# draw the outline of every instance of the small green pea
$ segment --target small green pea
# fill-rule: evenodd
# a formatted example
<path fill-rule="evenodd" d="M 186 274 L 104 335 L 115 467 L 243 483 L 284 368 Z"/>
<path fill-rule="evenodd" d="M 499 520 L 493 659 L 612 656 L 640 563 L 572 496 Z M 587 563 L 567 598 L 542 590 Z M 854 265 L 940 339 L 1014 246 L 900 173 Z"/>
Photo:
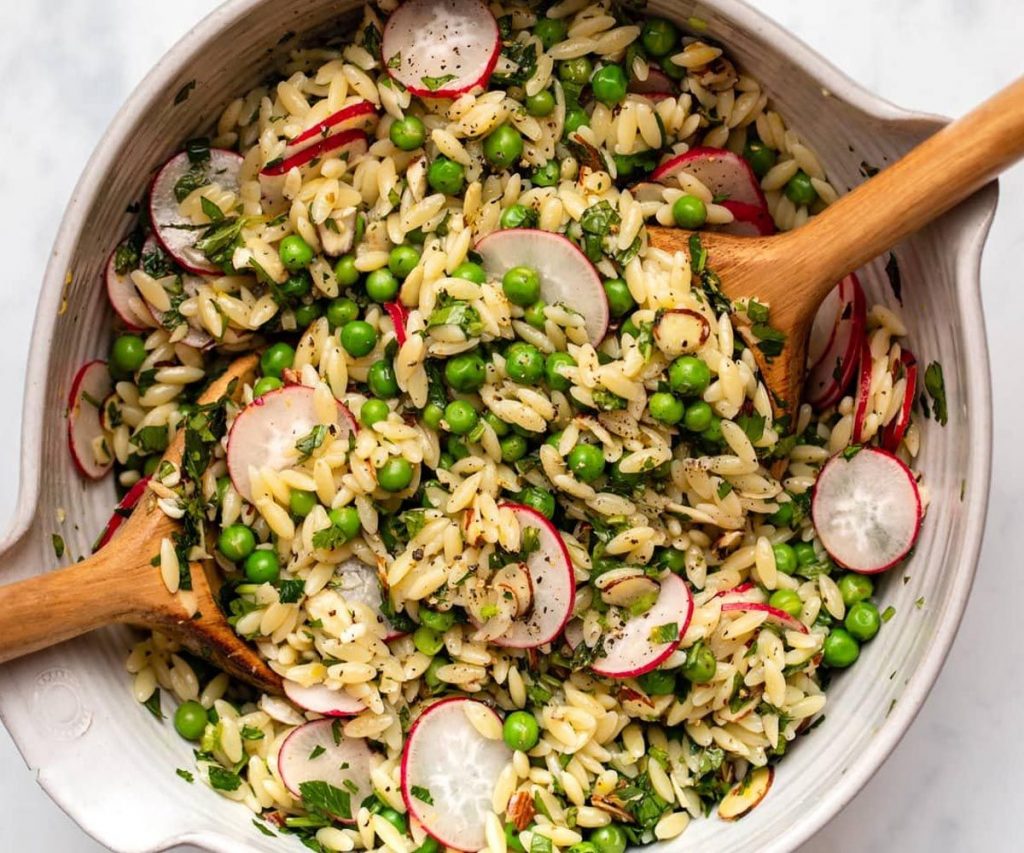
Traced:
<path fill-rule="evenodd" d="M 554 160 L 550 160 L 535 169 L 531 175 L 530 179 L 533 185 L 540 187 L 554 187 L 559 183 L 561 172 L 560 164 Z"/>
<path fill-rule="evenodd" d="M 456 435 L 450 435 L 446 442 L 446 449 L 448 453 L 456 462 L 468 457 L 470 452 L 464 441 Z"/>
<path fill-rule="evenodd" d="M 565 392 L 569 390 L 572 382 L 563 375 L 562 370 L 568 367 L 574 367 L 578 364 L 570 354 L 563 352 L 552 352 L 545 358 L 545 379 L 549 387 L 553 390 Z"/>
<path fill-rule="evenodd" d="M 312 262 L 314 255 L 312 247 L 300 236 L 296 234 L 291 234 L 282 239 L 279 245 L 279 257 L 285 268 L 291 272 L 297 272 L 306 268 Z"/>
<path fill-rule="evenodd" d="M 362 404 L 359 415 L 360 422 L 367 427 L 371 427 L 378 422 L 384 421 L 388 418 L 390 411 L 388 404 L 382 399 L 370 399 Z"/>
<path fill-rule="evenodd" d="M 253 387 L 253 397 L 256 399 L 271 391 L 279 389 L 283 387 L 283 383 L 281 379 L 271 376 L 266 376 L 259 379 Z"/>
<path fill-rule="evenodd" d="M 229 560 L 236 563 L 245 559 L 255 550 L 256 540 L 253 531 L 248 527 L 242 524 L 233 524 L 223 529 L 218 539 L 218 550 Z"/>
<path fill-rule="evenodd" d="M 174 726 L 179 735 L 187 740 L 198 741 L 202 736 L 208 721 L 208 711 L 197 701 L 187 701 L 179 705 L 174 714 Z"/>
<path fill-rule="evenodd" d="M 297 300 L 309 294 L 312 288 L 312 280 L 309 274 L 305 269 L 291 275 L 285 283 L 279 287 L 281 295 L 289 299 Z"/>
<path fill-rule="evenodd" d="M 793 520 L 795 511 L 793 501 L 780 502 L 778 510 L 770 516 L 768 520 L 772 525 L 778 528 L 782 528 L 789 527 Z"/>
<path fill-rule="evenodd" d="M 452 662 L 442 655 L 436 655 L 433 659 L 424 675 L 424 679 L 428 687 L 433 690 L 437 690 L 445 684 L 436 673 L 439 669 L 451 663 Z"/>
<path fill-rule="evenodd" d="M 394 247 L 389 254 L 388 267 L 392 274 L 398 278 L 404 280 L 418 264 L 421 256 L 419 251 L 413 245 L 400 245 Z"/>
<path fill-rule="evenodd" d="M 544 330 L 547 320 L 545 312 L 546 303 L 541 300 L 539 300 L 527 308 L 524 313 L 524 318 L 529 325 L 535 328 Z"/>
<path fill-rule="evenodd" d="M 368 297 L 378 303 L 383 303 L 393 300 L 397 294 L 399 287 L 398 280 L 389 268 L 382 268 L 373 271 L 366 277 L 365 288 Z"/>
<path fill-rule="evenodd" d="M 571 845 L 568 849 L 568 853 L 599 853 L 597 846 L 593 843 L 589 841 L 583 841 Z"/>
<path fill-rule="evenodd" d="M 627 843 L 625 832 L 617 824 L 610 824 L 593 830 L 590 835 L 590 841 L 597 847 L 598 853 L 624 853 Z"/>
<path fill-rule="evenodd" d="M 439 428 L 444 416 L 444 409 L 440 406 L 434 403 L 430 403 L 423 409 L 422 416 L 423 422 L 432 429 L 436 430 Z"/>
<path fill-rule="evenodd" d="M 757 139 L 751 139 L 744 148 L 743 155 L 750 165 L 755 174 L 761 179 L 773 168 L 777 161 L 777 152 Z"/>
<path fill-rule="evenodd" d="M 345 541 L 349 541 L 357 536 L 361 529 L 361 523 L 359 517 L 358 511 L 355 506 L 350 505 L 333 509 L 328 513 L 328 517 L 334 527 L 338 528 L 344 535 Z"/>
<path fill-rule="evenodd" d="M 339 259 L 336 264 L 334 270 L 335 277 L 339 285 L 343 287 L 348 287 L 354 285 L 359 279 L 360 273 L 355 264 L 355 256 L 352 254 L 346 254 Z"/>
<path fill-rule="evenodd" d="M 438 156 L 430 165 L 428 169 L 428 183 L 434 191 L 449 195 L 458 195 L 465 186 L 465 171 L 462 165 L 443 156 Z"/>
<path fill-rule="evenodd" d="M 405 816 L 393 808 L 388 807 L 382 809 L 378 812 L 379 816 L 390 824 L 401 833 L 405 834 L 408 830 L 408 822 Z"/>
<path fill-rule="evenodd" d="M 567 110 L 564 125 L 564 135 L 567 137 L 571 134 L 577 131 L 582 127 L 589 126 L 590 120 L 589 114 L 581 107 L 576 106 Z"/>
<path fill-rule="evenodd" d="M 651 418 L 667 425 L 675 425 L 683 419 L 685 412 L 684 403 L 669 392 L 657 392 L 650 397 L 648 408 Z"/>
<path fill-rule="evenodd" d="M 455 614 L 450 611 L 436 611 L 421 607 L 419 611 L 419 616 L 421 624 L 434 631 L 442 634 L 455 625 Z"/>
<path fill-rule="evenodd" d="M 683 675 L 692 683 L 699 684 L 710 682 L 717 671 L 717 662 L 714 654 L 706 645 L 699 641 L 688 650 L 686 661 L 682 668 Z"/>
<path fill-rule="evenodd" d="M 567 31 L 566 20 L 543 17 L 538 19 L 533 29 L 533 33 L 540 41 L 546 51 L 565 38 Z"/>
<path fill-rule="evenodd" d="M 289 508 L 292 515 L 300 518 L 304 518 L 311 512 L 318 502 L 317 496 L 314 492 L 295 489 L 290 492 L 289 499 Z"/>
<path fill-rule="evenodd" d="M 428 627 L 422 625 L 416 629 L 413 635 L 413 641 L 417 650 L 428 657 L 432 657 L 444 648 L 444 643 L 442 635 Z"/>
<path fill-rule="evenodd" d="M 567 460 L 569 468 L 578 479 L 585 483 L 590 483 L 595 481 L 604 473 L 605 465 L 604 455 L 600 448 L 590 444 L 577 444 L 570 452 Z"/>
<path fill-rule="evenodd" d="M 593 66 L 590 60 L 585 56 L 572 59 L 564 60 L 559 63 L 558 69 L 558 73 L 561 80 L 579 85 L 584 85 L 589 82 L 593 71 Z"/>
<path fill-rule="evenodd" d="M 616 64 L 603 65 L 594 74 L 591 81 L 592 90 L 595 98 L 607 106 L 611 107 L 622 101 L 626 95 L 628 82 L 625 72 L 621 66 Z"/>
<path fill-rule="evenodd" d="M 404 151 L 412 151 L 422 146 L 426 138 L 426 130 L 423 121 L 415 115 L 408 115 L 392 123 L 389 132 L 389 138 L 396 147 Z"/>
<path fill-rule="evenodd" d="M 509 426 L 490 410 L 484 414 L 483 419 L 491 428 L 500 439 L 509 433 Z"/>
<path fill-rule="evenodd" d="M 849 608 L 858 603 L 870 599 L 874 592 L 874 584 L 870 577 L 852 572 L 841 577 L 837 584 L 845 606 Z"/>
<path fill-rule="evenodd" d="M 452 273 L 452 277 L 471 281 L 477 284 L 484 284 L 487 279 L 486 271 L 478 263 L 467 261 L 458 266 Z"/>
<path fill-rule="evenodd" d="M 789 614 L 794 617 L 799 617 L 804 607 L 799 595 L 794 590 L 786 589 L 777 589 L 770 597 L 768 603 L 770 606 Z"/>
<path fill-rule="evenodd" d="M 300 328 L 304 328 L 309 326 L 322 315 L 323 310 L 320 302 L 312 302 L 312 303 L 300 305 L 294 311 L 296 325 Z"/>
<path fill-rule="evenodd" d="M 656 558 L 657 565 L 667 569 L 676 574 L 681 574 L 685 571 L 686 563 L 685 552 L 675 548 L 668 547 L 660 549 Z"/>
<path fill-rule="evenodd" d="M 515 434 L 511 434 L 500 440 L 501 457 L 504 462 L 511 463 L 517 461 L 526 455 L 528 451 L 528 445 L 526 439 L 519 435 Z"/>
<path fill-rule="evenodd" d="M 667 670 L 656 669 L 641 676 L 638 680 L 641 689 L 649 696 L 671 695 L 675 692 L 676 684 L 676 678 L 674 672 Z"/>
<path fill-rule="evenodd" d="M 522 307 L 527 307 L 537 301 L 540 295 L 540 278 L 536 270 L 525 266 L 517 266 L 508 270 L 502 278 L 502 288 L 505 295 L 513 304 Z"/>
<path fill-rule="evenodd" d="M 683 422 L 686 429 L 692 432 L 703 432 L 708 429 L 713 419 L 713 413 L 710 405 L 703 401 L 699 400 L 688 407 L 685 412 Z"/>
<path fill-rule="evenodd" d="M 695 229 L 702 227 L 707 221 L 707 209 L 705 204 L 700 198 L 685 193 L 673 202 L 672 211 L 673 219 L 680 228 Z"/>
<path fill-rule="evenodd" d="M 471 404 L 464 400 L 455 400 L 447 405 L 445 409 L 445 420 L 451 433 L 458 435 L 465 435 L 472 431 L 476 426 L 479 420 L 478 414 Z"/>
<path fill-rule="evenodd" d="M 818 196 L 809 176 L 804 171 L 800 170 L 790 180 L 786 185 L 785 190 L 785 195 L 796 205 L 800 206 L 813 204 L 816 200 Z"/>
<path fill-rule="evenodd" d="M 847 631 L 842 628 L 834 628 L 826 638 L 823 645 L 823 661 L 826 666 L 833 668 L 845 668 L 850 666 L 858 659 L 860 652 L 859 642 Z"/>
<path fill-rule="evenodd" d="M 503 738 L 506 744 L 512 749 L 525 752 L 530 750 L 538 743 L 540 734 L 539 725 L 533 714 L 525 711 L 515 711 L 508 715 L 503 726 Z"/>
<path fill-rule="evenodd" d="M 435 839 L 429 836 L 427 836 L 421 845 L 414 850 L 413 853 L 440 853 L 441 849 L 440 843 Z"/>
<path fill-rule="evenodd" d="M 488 162 L 494 167 L 500 170 L 507 169 L 518 161 L 523 154 L 524 146 L 523 138 L 519 131 L 510 125 L 506 124 L 500 126 L 485 138 L 483 144 L 483 153 Z"/>
<path fill-rule="evenodd" d="M 246 578 L 252 583 L 272 583 L 278 579 L 280 572 L 280 562 L 277 554 L 274 550 L 262 549 L 252 552 L 245 561 L 244 568 Z"/>
<path fill-rule="evenodd" d="M 813 565 L 817 560 L 817 555 L 813 546 L 810 542 L 798 542 L 793 547 L 797 561 L 800 566 L 806 566 Z"/>
<path fill-rule="evenodd" d="M 280 379 L 283 371 L 291 367 L 294 362 L 295 354 L 294 348 L 286 343 L 281 342 L 273 345 L 265 351 L 261 357 L 261 368 L 264 375 Z"/>
<path fill-rule="evenodd" d="M 464 393 L 469 393 L 479 390 L 483 385 L 486 379 L 486 365 L 482 357 L 476 353 L 464 353 L 448 360 L 445 365 L 445 379 L 448 385 L 455 390 Z"/>
<path fill-rule="evenodd" d="M 505 353 L 506 363 L 506 371 L 511 379 L 517 383 L 530 385 L 538 383 L 544 374 L 544 357 L 535 346 L 521 342 L 517 342 L 508 347 Z"/>
<path fill-rule="evenodd" d="M 651 56 L 659 58 L 670 54 L 679 44 L 679 31 L 672 22 L 662 18 L 650 18 L 645 21 L 641 34 L 641 41 L 644 48 Z"/>
<path fill-rule="evenodd" d="M 401 492 L 410 485 L 413 475 L 413 469 L 411 463 L 402 457 L 390 457 L 377 471 L 377 477 L 380 488 L 389 492 Z"/>
<path fill-rule="evenodd" d="M 551 91 L 547 89 L 539 91 L 534 95 L 527 96 L 525 103 L 527 111 L 530 115 L 538 118 L 547 116 L 551 114 L 555 107 L 555 100 Z"/>
<path fill-rule="evenodd" d="M 620 337 L 630 336 L 636 341 L 640 336 L 640 328 L 633 322 L 632 318 L 627 318 L 622 324 L 620 328 Z"/>
<path fill-rule="evenodd" d="M 698 397 L 702 395 L 710 383 L 711 375 L 710 370 L 704 361 L 694 356 L 686 355 L 674 360 L 669 368 L 669 384 L 673 391 L 685 397 Z"/>
<path fill-rule="evenodd" d="M 634 310 L 636 304 L 625 281 L 620 278 L 606 279 L 603 284 L 611 315 L 616 318 L 620 317 Z"/>
<path fill-rule="evenodd" d="M 666 56 L 661 59 L 659 65 L 662 70 L 671 80 L 679 81 L 686 77 L 687 69 L 676 64 L 672 61 L 670 56 Z"/>
<path fill-rule="evenodd" d="M 543 515 L 550 520 L 554 517 L 556 506 L 556 502 L 554 497 L 551 493 L 536 487 L 530 486 L 520 492 L 517 496 L 518 502 L 535 510 Z"/>
<path fill-rule="evenodd" d="M 502 229 L 513 229 L 526 226 L 529 222 L 531 217 L 531 213 L 530 209 L 520 204 L 513 204 L 502 211 L 499 222 Z"/>
<path fill-rule="evenodd" d="M 354 320 L 345 324 L 341 329 L 340 338 L 342 345 L 348 354 L 356 358 L 361 358 L 371 353 L 377 344 L 378 336 L 377 331 L 366 321 Z"/>
<path fill-rule="evenodd" d="M 337 298 L 328 303 L 326 314 L 329 325 L 332 330 L 342 327 L 356 319 L 359 313 L 359 307 L 354 301 L 348 298 Z"/>
<path fill-rule="evenodd" d="M 703 430 L 702 437 L 706 442 L 714 444 L 719 444 L 723 442 L 723 433 L 721 427 L 722 419 L 716 415 L 713 415 L 707 429 Z"/>
<path fill-rule="evenodd" d="M 844 626 L 849 633 L 860 642 L 867 642 L 875 637 L 881 626 L 881 620 L 879 612 L 873 603 L 863 600 L 854 604 L 847 613 L 844 622 Z"/>
<path fill-rule="evenodd" d="M 367 381 L 369 389 L 374 396 L 383 399 L 389 399 L 397 397 L 400 391 L 393 365 L 389 359 L 382 359 L 373 363 L 368 372 Z"/>
<path fill-rule="evenodd" d="M 141 367 L 147 356 L 144 342 L 141 337 L 134 335 L 122 335 L 115 339 L 111 351 L 111 361 L 115 367 L 126 373 L 133 373 Z"/>
<path fill-rule="evenodd" d="M 779 543 L 772 546 L 774 556 L 777 570 L 788 575 L 792 575 L 795 571 L 797 567 L 797 557 L 793 547 L 787 543 Z"/>

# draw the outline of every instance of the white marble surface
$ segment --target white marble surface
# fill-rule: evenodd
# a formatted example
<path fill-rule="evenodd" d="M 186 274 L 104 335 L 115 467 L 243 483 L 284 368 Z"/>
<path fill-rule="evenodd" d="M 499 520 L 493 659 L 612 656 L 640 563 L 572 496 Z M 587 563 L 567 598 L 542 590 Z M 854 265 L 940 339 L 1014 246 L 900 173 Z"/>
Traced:
<path fill-rule="evenodd" d="M 803 853 L 870 851 L 1000 851 L 1020 848 L 1017 770 L 1024 762 L 1022 692 L 1024 657 L 1020 653 L 1018 604 L 1024 595 L 1020 550 L 1011 544 L 1011 533 L 1024 513 L 1024 495 L 1019 486 L 1024 460 L 1018 429 L 1023 415 L 1021 369 L 1011 361 L 1024 311 L 1024 290 L 1019 283 L 1020 257 L 1024 244 L 1024 168 L 1017 168 L 1003 179 L 1001 206 L 984 260 L 983 281 L 995 391 L 995 466 L 987 537 L 972 599 L 950 659 L 918 720 L 889 761 L 842 815 L 803 848 Z M 169 3 L 125 0 L 1 0 L 0 11 L 0 123 L 6 142 L 0 177 L 0 252 L 7 259 L 7 272 L 0 286 L 0 360 L 13 401 L 18 401 L 38 285 L 61 213 L 84 162 L 119 105 L 160 54 L 215 4 L 217 0 L 175 0 Z M 1024 27 L 1018 0 L 862 0 L 854 4 L 810 0 L 754 0 L 852 76 L 895 103 L 956 116 L 1024 71 L 1020 48 Z M 6 807 L 0 826 L 0 849 L 15 853 L 60 850 L 69 853 L 101 851 L 38 789 L 6 732 L 0 729 L 0 800 Z M 0 415 L 0 526 L 13 513 L 20 405 L 8 404 Z"/>

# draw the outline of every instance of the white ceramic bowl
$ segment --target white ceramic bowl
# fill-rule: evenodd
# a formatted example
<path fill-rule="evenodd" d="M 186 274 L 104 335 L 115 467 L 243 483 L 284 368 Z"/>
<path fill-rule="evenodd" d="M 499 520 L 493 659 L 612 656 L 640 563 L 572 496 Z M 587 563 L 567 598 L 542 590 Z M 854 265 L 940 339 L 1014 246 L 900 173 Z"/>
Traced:
<path fill-rule="evenodd" d="M 831 686 L 825 723 L 799 741 L 779 766 L 775 783 L 767 799 L 745 819 L 725 827 L 715 819 L 695 821 L 681 838 L 653 850 L 780 851 L 795 848 L 844 806 L 879 767 L 914 718 L 946 656 L 967 600 L 983 531 L 991 453 L 990 383 L 978 284 L 979 257 L 997 199 L 991 186 L 898 249 L 910 341 L 921 361 L 941 360 L 951 404 L 948 427 L 925 421 L 921 462 L 932 501 L 917 550 L 905 568 L 891 572 L 881 585 L 882 604 L 896 607 L 896 616 L 862 655 L 860 662 Z M 133 221 L 126 208 L 143 193 L 153 169 L 188 138 L 213 123 L 221 105 L 254 85 L 292 45 L 353 23 L 353 0 L 232 0 L 204 20 L 161 60 L 112 123 L 72 196 L 42 287 L 27 380 L 20 501 L 12 531 L 0 548 L 0 583 L 45 571 L 54 561 L 50 535 L 59 529 L 72 555 L 85 554 L 114 504 L 112 481 L 85 484 L 74 471 L 64 441 L 65 396 L 77 365 L 107 350 L 110 316 L 101 282 L 102 263 Z M 93 837 L 117 851 L 150 851 L 190 842 L 213 851 L 301 849 L 295 840 L 265 838 L 251 826 L 252 814 L 200 786 L 186 786 L 173 770 L 193 765 L 190 746 L 134 703 L 123 663 L 132 638 L 128 629 L 110 629 L 0 668 L 0 714 L 48 794 Z M 806 46 L 739 0 L 704 3 L 651 1 L 650 10 L 684 21 L 697 15 L 748 71 L 765 83 L 779 109 L 820 154 L 836 187 L 847 188 L 862 180 L 861 163 L 883 166 L 939 127 L 941 119 L 903 111 L 866 93 Z M 895 303 L 880 262 L 864 275 L 872 300 Z M 54 520 L 58 507 L 68 514 L 63 527 Z"/>

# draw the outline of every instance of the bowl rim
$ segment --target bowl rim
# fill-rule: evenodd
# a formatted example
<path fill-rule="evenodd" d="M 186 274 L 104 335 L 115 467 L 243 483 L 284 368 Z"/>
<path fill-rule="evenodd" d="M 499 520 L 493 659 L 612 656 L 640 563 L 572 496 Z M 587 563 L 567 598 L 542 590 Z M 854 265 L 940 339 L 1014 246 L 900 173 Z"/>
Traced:
<path fill-rule="evenodd" d="M 936 614 L 934 635 L 891 712 L 870 743 L 832 789 L 795 818 L 786 834 L 766 849 L 778 851 L 792 850 L 809 839 L 854 798 L 897 746 L 922 707 L 943 666 L 962 619 L 976 571 L 987 514 L 992 452 L 992 397 L 988 348 L 980 295 L 981 254 L 996 210 L 998 191 L 994 182 L 957 208 L 961 219 L 954 279 L 961 324 L 972 335 L 972 358 L 963 365 L 967 427 L 979 440 L 970 457 L 962 522 L 964 533 L 958 565 L 942 610 Z M 126 142 L 137 115 L 161 93 L 171 89 L 190 60 L 266 0 L 228 0 L 191 27 L 155 64 L 124 102 L 96 144 L 67 203 L 43 277 L 34 323 L 25 379 L 17 503 L 14 515 L 0 540 L 0 557 L 13 550 L 33 531 L 41 489 L 42 435 L 52 343 L 75 246 L 80 242 L 88 206 L 101 189 L 101 181 Z M 789 30 L 743 0 L 715 0 L 715 12 L 745 31 L 756 32 L 824 88 L 893 131 L 932 133 L 949 120 L 941 116 L 905 109 L 870 92 Z M 142 839 L 131 850 L 157 851 L 188 843 L 218 853 L 242 851 L 237 842 L 214 829 L 186 830 L 156 839 Z M 85 832 L 103 844 L 106 832 L 69 797 L 62 796 L 40 772 L 37 782 Z M 0 720 L 6 718 L 0 702 Z"/>

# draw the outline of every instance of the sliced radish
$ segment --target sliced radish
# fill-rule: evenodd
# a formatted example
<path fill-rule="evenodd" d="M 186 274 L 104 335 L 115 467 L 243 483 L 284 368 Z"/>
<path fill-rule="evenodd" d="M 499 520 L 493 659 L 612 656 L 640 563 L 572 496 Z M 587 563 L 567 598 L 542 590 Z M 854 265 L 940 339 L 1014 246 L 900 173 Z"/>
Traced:
<path fill-rule="evenodd" d="M 642 203 L 664 203 L 664 198 L 665 186 L 661 184 L 648 181 L 644 181 L 636 184 L 632 187 L 630 191 L 634 199 Z"/>
<path fill-rule="evenodd" d="M 266 393 L 254 401 L 237 416 L 228 437 L 227 460 L 230 477 L 235 488 L 244 499 L 252 501 L 249 468 L 269 467 L 273 470 L 282 470 L 295 464 L 298 458 L 296 443 L 311 432 L 320 422 L 316 412 L 313 389 L 303 385 L 292 385 Z M 337 422 L 340 438 L 345 438 L 356 431 L 356 422 L 346 407 L 338 401 L 339 416 Z"/>
<path fill-rule="evenodd" d="M 870 403 L 873 367 L 873 357 L 871 352 L 869 340 L 864 336 L 861 340 L 858 361 L 858 375 L 854 406 L 854 420 L 852 434 L 853 444 L 864 442 L 864 429 Z"/>
<path fill-rule="evenodd" d="M 208 349 L 216 344 L 216 339 L 204 329 L 188 320 L 186 334 L 179 342 L 187 346 L 197 349 Z M 201 276 L 186 274 L 181 277 L 182 287 L 187 296 L 194 297 L 199 291 L 199 287 L 205 282 Z M 147 306 L 158 325 L 163 326 L 166 313 L 158 310 L 151 306 Z M 152 242 L 153 247 L 158 246 L 154 238 Z M 147 240 L 146 246 L 150 245 L 151 241 Z M 229 337 L 225 335 L 225 341 Z M 174 331 L 172 328 L 167 331 Z"/>
<path fill-rule="evenodd" d="M 122 275 L 117 272 L 116 265 L 117 250 L 115 250 L 108 260 L 105 276 L 107 292 L 112 308 L 130 331 L 136 332 L 155 327 L 157 323 L 142 301 L 130 276 L 130 272 Z"/>
<path fill-rule="evenodd" d="M 591 263 L 579 248 L 564 236 L 536 229 L 508 229 L 494 232 L 479 241 L 475 249 L 482 257 L 485 269 L 491 277 L 500 280 L 509 269 L 519 266 L 530 267 L 539 273 L 541 281 L 541 298 L 548 304 L 561 304 L 583 315 L 590 342 L 595 346 L 606 336 L 609 320 L 609 308 L 601 277 Z"/>
<path fill-rule="evenodd" d="M 99 550 L 114 538 L 119 529 L 124 523 L 147 490 L 150 478 L 146 477 L 138 481 L 125 495 L 118 504 L 103 531 L 92 548 L 94 552 Z"/>
<path fill-rule="evenodd" d="M 175 190 L 179 181 L 195 167 L 186 151 L 173 156 L 157 173 L 150 188 L 150 218 L 158 241 L 182 268 L 196 275 L 221 273 L 195 246 L 204 231 L 181 216 Z M 239 193 L 239 173 L 244 159 L 238 153 L 222 149 L 210 149 L 209 158 L 202 163 L 204 184 L 216 183 L 226 190 Z"/>
<path fill-rule="evenodd" d="M 889 423 L 884 427 L 881 437 L 882 448 L 892 452 L 896 451 L 904 437 L 911 420 L 911 412 L 916 393 L 917 378 L 918 370 L 916 358 L 909 350 L 903 350 L 896 370 L 902 368 L 906 384 L 903 401 L 900 409 Z"/>
<path fill-rule="evenodd" d="M 856 452 L 848 459 L 841 453 L 831 458 L 818 475 L 812 499 L 812 520 L 822 545 L 837 563 L 853 571 L 870 574 L 884 571 L 904 559 L 918 537 L 922 516 L 922 506 L 919 491 L 913 475 L 907 466 L 890 452 L 867 446 Z"/>
<path fill-rule="evenodd" d="M 106 475 L 113 465 L 113 454 L 108 452 L 109 462 L 97 462 L 95 448 L 105 438 L 101 418 L 101 407 L 113 390 L 113 384 L 106 361 L 96 360 L 87 363 L 80 368 L 72 382 L 68 405 L 68 442 L 74 464 L 82 475 L 97 480 Z"/>
<path fill-rule="evenodd" d="M 293 155 L 267 165 L 260 173 L 261 177 L 271 178 L 284 176 L 293 168 L 300 168 L 329 153 L 336 152 L 339 157 L 347 156 L 352 159 L 365 153 L 368 147 L 368 136 L 361 130 L 348 130 L 309 145 Z"/>
<path fill-rule="evenodd" d="M 485 88 L 497 64 L 501 50 L 501 36 L 497 22 L 486 4 L 480 0 L 406 0 L 388 19 L 382 38 L 382 60 L 389 74 L 415 95 L 430 98 L 453 98 L 479 87 Z"/>
<path fill-rule="evenodd" d="M 294 796 L 301 797 L 303 783 L 324 782 L 347 794 L 350 806 L 349 814 L 333 814 L 334 819 L 344 823 L 353 823 L 361 803 L 374 792 L 370 777 L 374 755 L 364 739 L 346 736 L 341 732 L 341 720 L 323 719 L 300 725 L 287 736 L 280 749 L 278 759 L 278 770 L 283 783 Z"/>
<path fill-rule="evenodd" d="M 384 306 L 392 322 L 394 329 L 397 342 L 399 346 L 403 346 L 407 338 L 406 327 L 409 315 L 408 311 L 402 303 L 396 301 L 385 303 Z"/>
<path fill-rule="evenodd" d="M 701 147 L 673 157 L 658 167 L 650 176 L 650 180 L 663 183 L 681 172 L 685 172 L 703 183 L 713 195 L 731 202 L 737 202 L 767 210 L 767 204 L 758 180 L 748 163 L 740 156 L 725 149 Z"/>
<path fill-rule="evenodd" d="M 660 69 L 649 65 L 647 79 L 642 81 L 637 78 L 631 72 L 628 87 L 628 92 L 658 99 L 668 97 L 674 97 L 678 91 L 677 86 L 667 74 Z"/>
<path fill-rule="evenodd" d="M 721 612 L 763 612 L 768 614 L 768 621 L 787 629 L 794 630 L 804 633 L 808 633 L 808 628 L 797 619 L 786 612 L 762 602 L 744 601 L 730 601 L 722 605 Z"/>
<path fill-rule="evenodd" d="M 715 597 L 723 602 L 728 601 L 746 601 L 748 602 L 765 600 L 765 594 L 757 584 L 747 581 L 731 589 L 718 592 Z"/>
<path fill-rule="evenodd" d="M 533 648 L 551 642 L 562 631 L 572 612 L 575 602 L 575 576 L 567 547 L 559 532 L 544 516 L 530 507 L 505 502 L 503 506 L 512 510 L 522 531 L 533 529 L 537 531 L 539 547 L 528 555 L 525 566 L 529 574 L 529 584 L 532 591 L 532 605 L 525 615 L 515 620 L 504 634 L 490 641 L 497 645 L 512 648 Z"/>
<path fill-rule="evenodd" d="M 487 816 L 492 810 L 492 795 L 500 775 L 512 758 L 512 752 L 501 739 L 489 739 L 480 734 L 467 715 L 467 711 L 499 718 L 487 705 L 467 698 L 455 697 L 436 702 L 421 714 L 408 733 L 403 750 L 401 776 L 403 797 L 408 811 L 434 839 L 451 848 L 462 851 L 475 851 L 486 847 L 485 827 Z"/>
<path fill-rule="evenodd" d="M 345 107 L 337 111 L 305 131 L 291 141 L 285 149 L 285 159 L 290 158 L 312 145 L 353 130 L 371 132 L 376 126 L 378 119 L 377 109 L 371 102 L 363 100 Z"/>
<path fill-rule="evenodd" d="M 835 329 L 824 352 L 809 369 L 804 391 L 805 400 L 818 411 L 837 404 L 849 386 L 858 365 L 859 349 L 864 333 L 866 322 L 866 299 L 857 277 L 851 274 L 842 280 L 838 286 L 839 310 L 834 312 L 830 306 L 826 306 L 826 316 L 836 316 Z"/>
<path fill-rule="evenodd" d="M 655 604 L 642 615 L 631 618 L 615 632 L 604 636 L 604 653 L 593 662 L 592 668 L 595 673 L 612 678 L 626 678 L 639 676 L 655 669 L 674 652 L 689 625 L 694 605 L 693 598 L 685 582 L 677 576 L 669 574 L 661 582 L 661 589 Z M 651 636 L 653 631 L 668 624 L 675 624 L 679 630 L 676 638 L 668 642 L 654 643 Z"/>
<path fill-rule="evenodd" d="M 404 636 L 404 632 L 396 631 L 383 613 L 383 594 L 378 574 L 374 568 L 356 558 L 351 558 L 335 568 L 334 588 L 346 601 L 362 603 L 376 613 L 381 624 L 386 627 L 388 641 Z"/>
<path fill-rule="evenodd" d="M 844 283 L 840 281 L 829 293 L 822 302 L 816 313 L 808 339 L 807 350 L 807 363 L 813 369 L 830 348 L 834 339 L 838 328 L 841 310 L 845 304 L 841 293 L 844 287 Z"/>
<path fill-rule="evenodd" d="M 738 201 L 724 200 L 720 204 L 734 215 L 734 222 L 719 226 L 716 230 L 741 236 L 768 236 L 775 233 L 776 229 L 775 223 L 767 208 Z"/>
<path fill-rule="evenodd" d="M 351 696 L 343 690 L 332 689 L 322 684 L 305 687 L 287 679 L 282 683 L 286 697 L 296 705 L 305 710 L 331 717 L 341 717 L 357 715 L 366 708 L 362 701 Z"/>

